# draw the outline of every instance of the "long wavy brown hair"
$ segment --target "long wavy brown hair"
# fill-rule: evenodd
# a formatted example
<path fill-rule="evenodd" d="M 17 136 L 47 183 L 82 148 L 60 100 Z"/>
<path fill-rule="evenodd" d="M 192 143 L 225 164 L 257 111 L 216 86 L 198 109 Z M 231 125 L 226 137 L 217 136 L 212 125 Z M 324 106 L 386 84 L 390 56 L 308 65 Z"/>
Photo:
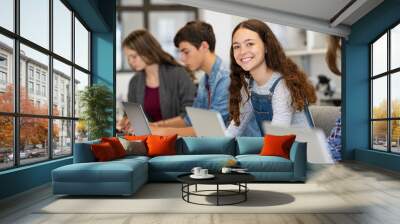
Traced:
<path fill-rule="evenodd" d="M 339 68 L 338 69 L 337 60 L 339 51 L 341 47 L 340 37 L 334 36 L 333 37 L 332 35 L 328 37 L 328 49 L 326 53 L 325 58 L 327 64 L 330 70 L 331 71 L 335 74 L 339 76 L 341 75 L 341 72 Z"/>
<path fill-rule="evenodd" d="M 129 48 L 136 51 L 142 58 L 145 63 L 149 65 L 152 64 L 163 64 L 176 65 L 181 66 L 170 54 L 164 51 L 158 41 L 154 37 L 151 33 L 146 30 L 140 29 L 141 30 L 136 30 L 129 34 L 123 41 L 122 46 Z"/>
<path fill-rule="evenodd" d="M 232 39 L 237 30 L 244 28 L 256 32 L 264 43 L 266 49 L 265 60 L 266 66 L 272 70 L 281 74 L 291 94 L 293 108 L 298 111 L 302 111 L 306 102 L 311 103 L 316 103 L 316 97 L 315 88 L 308 79 L 306 74 L 298 68 L 298 67 L 291 59 L 286 56 L 282 47 L 269 27 L 263 22 L 255 19 L 251 19 L 242 22 L 236 26 L 232 33 Z M 231 82 L 229 89 L 230 94 L 229 103 L 229 113 L 236 125 L 240 125 L 240 104 L 242 100 L 241 89 L 244 88 L 247 95 L 247 100 L 249 100 L 249 92 L 246 80 L 250 78 L 251 76 L 249 72 L 242 69 L 237 63 L 234 57 L 232 45 L 230 50 L 231 70 L 230 76 Z"/>
<path fill-rule="evenodd" d="M 154 64 L 164 64 L 183 67 L 186 71 L 192 80 L 193 81 L 196 79 L 192 71 L 191 71 L 186 67 L 182 65 L 175 60 L 173 56 L 163 50 L 160 44 L 152 34 L 146 30 L 140 29 L 132 32 L 124 39 L 122 43 L 122 47 L 126 47 L 136 51 L 147 65 Z"/>

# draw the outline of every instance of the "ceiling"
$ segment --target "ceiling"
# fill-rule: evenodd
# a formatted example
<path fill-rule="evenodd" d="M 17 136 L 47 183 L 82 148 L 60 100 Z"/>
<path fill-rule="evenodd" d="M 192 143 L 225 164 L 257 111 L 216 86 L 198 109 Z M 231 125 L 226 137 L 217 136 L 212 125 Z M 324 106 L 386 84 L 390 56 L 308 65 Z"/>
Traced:
<path fill-rule="evenodd" d="M 351 33 L 351 25 L 357 21 L 363 16 L 384 1 L 382 0 L 249 0 L 245 2 L 244 0 L 168 0 L 177 3 L 215 11 L 251 18 L 256 18 L 268 22 L 316 31 L 339 36 L 346 37 Z"/>

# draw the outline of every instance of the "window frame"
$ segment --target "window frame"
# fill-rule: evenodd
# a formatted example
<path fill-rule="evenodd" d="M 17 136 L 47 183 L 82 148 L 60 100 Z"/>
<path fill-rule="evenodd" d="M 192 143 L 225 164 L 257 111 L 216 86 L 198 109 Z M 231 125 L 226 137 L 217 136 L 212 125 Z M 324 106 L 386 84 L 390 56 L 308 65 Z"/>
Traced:
<path fill-rule="evenodd" d="M 73 156 L 75 139 L 75 123 L 80 119 L 74 115 L 75 108 L 71 107 L 71 115 L 61 116 L 53 115 L 53 58 L 71 67 L 71 90 L 72 95 L 71 104 L 74 105 L 75 101 L 75 89 L 73 84 L 75 81 L 75 68 L 88 76 L 89 80 L 88 86 L 91 86 L 93 81 L 91 65 L 91 53 L 92 45 L 91 40 L 92 34 L 91 30 L 84 21 L 72 8 L 66 0 L 59 0 L 67 9 L 71 11 L 71 17 L 70 22 L 72 27 L 71 34 L 71 59 L 64 58 L 53 51 L 53 31 L 54 33 L 53 24 L 54 19 L 53 16 L 53 0 L 47 0 L 49 5 L 49 48 L 47 49 L 27 39 L 20 35 L 20 0 L 13 0 L 14 19 L 14 32 L 0 26 L 0 35 L 12 39 L 13 43 L 12 62 L 11 74 L 14 80 L 14 87 L 13 112 L 4 112 L 0 111 L 0 116 L 8 117 L 12 117 L 13 121 L 13 165 L 9 167 L 0 168 L 0 172 L 25 166 L 41 163 L 52 160 Z M 20 49 L 21 44 L 48 56 L 48 68 L 46 80 L 46 84 L 43 83 L 41 77 L 43 70 L 39 70 L 39 78 L 37 81 L 36 73 L 38 70 L 27 62 L 26 73 L 27 91 L 29 91 L 28 82 L 33 81 L 34 92 L 36 92 L 35 85 L 40 83 L 40 94 L 36 95 L 43 98 L 42 89 L 43 84 L 45 87 L 45 94 L 48 98 L 47 101 L 49 110 L 46 115 L 21 113 L 20 108 L 20 92 L 21 88 L 20 71 L 21 62 Z M 42 160 L 35 162 L 21 163 L 20 152 L 20 118 L 46 118 L 48 123 L 47 146 L 48 154 Z M 71 150 L 70 154 L 59 156 L 52 155 L 55 148 L 53 145 L 53 123 L 58 120 L 65 121 L 70 121 L 72 126 L 71 139 L 70 145 Z M 75 27 L 74 22 L 75 18 L 79 21 L 88 32 L 88 70 L 75 63 Z M 30 75 L 31 70 L 33 73 L 33 79 Z"/>
<path fill-rule="evenodd" d="M 394 121 L 400 121 L 400 117 L 392 117 L 392 111 L 391 87 L 391 83 L 392 75 L 394 75 L 400 71 L 400 67 L 391 69 L 391 50 L 392 52 L 391 43 L 391 30 L 397 26 L 400 26 L 400 20 L 399 20 L 386 29 L 368 44 L 369 50 L 369 114 L 369 149 L 375 151 L 384 152 L 398 155 L 400 152 L 392 152 L 392 130 L 391 123 Z M 373 81 L 382 77 L 386 77 L 387 95 L 387 103 L 386 108 L 387 112 L 385 118 L 373 118 L 373 91 L 374 93 Z M 386 71 L 382 73 L 374 75 L 373 72 L 373 44 L 377 42 L 382 36 L 387 35 L 387 60 Z M 386 139 L 386 151 L 374 148 L 373 123 L 377 121 L 386 121 L 387 130 L 386 131 L 387 138 Z"/>

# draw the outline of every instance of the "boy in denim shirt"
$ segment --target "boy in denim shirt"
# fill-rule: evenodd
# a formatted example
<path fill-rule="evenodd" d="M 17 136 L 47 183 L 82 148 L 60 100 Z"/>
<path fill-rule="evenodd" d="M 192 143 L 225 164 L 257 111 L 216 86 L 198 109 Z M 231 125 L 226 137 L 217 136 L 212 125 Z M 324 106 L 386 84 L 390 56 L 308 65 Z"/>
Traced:
<path fill-rule="evenodd" d="M 174 38 L 174 43 L 180 52 L 182 62 L 192 71 L 200 70 L 206 72 L 199 82 L 195 101 L 194 99 L 193 107 L 218 111 L 221 114 L 226 126 L 229 122 L 228 99 L 230 80 L 230 72 L 223 64 L 221 58 L 215 54 L 215 36 L 211 25 L 201 21 L 190 21 L 178 31 Z M 190 120 L 187 115 L 184 117 L 177 117 L 157 122 L 152 124 L 152 133 L 163 135 L 176 134 L 183 136 L 195 136 L 194 130 L 191 126 Z M 258 133 L 247 132 L 247 135 L 254 136 L 258 136 Z"/>

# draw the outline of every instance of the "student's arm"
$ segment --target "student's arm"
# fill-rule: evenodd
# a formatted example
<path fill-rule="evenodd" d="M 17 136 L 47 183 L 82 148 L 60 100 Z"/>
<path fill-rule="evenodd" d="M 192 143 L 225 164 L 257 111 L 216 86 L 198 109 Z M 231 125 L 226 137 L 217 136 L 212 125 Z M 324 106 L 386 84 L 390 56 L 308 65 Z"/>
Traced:
<path fill-rule="evenodd" d="M 137 76 L 136 78 L 135 76 L 131 78 L 128 86 L 128 92 L 127 96 L 128 102 L 136 102 L 137 96 L 136 97 L 136 92 L 135 89 L 136 91 Z"/>
<path fill-rule="evenodd" d="M 233 120 L 231 122 L 227 129 L 227 135 L 234 137 L 241 136 L 247 127 L 250 123 L 250 121 L 254 116 L 252 105 L 250 100 L 246 101 L 247 97 L 242 94 L 242 100 L 240 110 L 240 121 L 241 121 L 239 126 L 236 126 L 236 125 Z"/>
<path fill-rule="evenodd" d="M 177 134 L 179 136 L 196 136 L 194 129 L 191 127 L 178 128 L 162 127 L 151 127 L 151 132 L 153 133 L 151 134 L 164 136 Z"/>
<path fill-rule="evenodd" d="M 294 109 L 292 105 L 291 106 L 292 100 L 291 95 L 284 81 L 284 79 L 277 84 L 272 100 L 273 117 L 271 123 L 274 125 L 286 126 L 290 126 L 291 124 L 292 118 L 294 114 Z"/>
<path fill-rule="evenodd" d="M 185 127 L 187 126 L 184 120 L 181 116 L 177 116 L 172 118 L 163 120 L 156 122 L 154 122 L 150 124 L 151 126 L 160 127 L 171 127 L 180 128 Z"/>
<path fill-rule="evenodd" d="M 178 79 L 178 94 L 180 106 L 180 114 L 179 116 L 183 118 L 186 114 L 186 109 L 184 109 L 188 106 L 192 106 L 193 104 L 196 92 L 196 88 L 190 77 L 189 73 L 182 67 L 178 68 L 180 69 L 176 69 L 177 72 L 179 72 Z"/>

